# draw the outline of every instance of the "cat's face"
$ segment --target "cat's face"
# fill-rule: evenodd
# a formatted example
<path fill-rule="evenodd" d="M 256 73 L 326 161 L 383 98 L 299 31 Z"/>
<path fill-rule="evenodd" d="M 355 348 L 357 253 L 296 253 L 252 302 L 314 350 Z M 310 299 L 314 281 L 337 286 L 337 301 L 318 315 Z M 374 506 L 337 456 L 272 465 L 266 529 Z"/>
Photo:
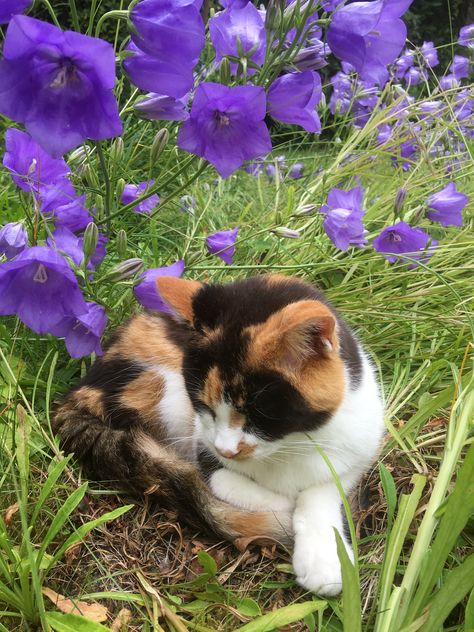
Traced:
<path fill-rule="evenodd" d="M 208 286 L 189 281 L 162 277 L 158 282 L 160 294 L 174 309 L 185 326 L 193 329 L 192 343 L 185 354 L 183 373 L 190 398 L 199 415 L 201 439 L 222 459 L 244 460 L 265 458 L 275 452 L 288 435 L 313 431 L 329 419 L 342 400 L 344 388 L 344 366 L 338 352 L 337 318 L 327 306 L 315 298 L 315 289 L 298 280 L 281 277 L 261 276 L 224 286 Z"/>

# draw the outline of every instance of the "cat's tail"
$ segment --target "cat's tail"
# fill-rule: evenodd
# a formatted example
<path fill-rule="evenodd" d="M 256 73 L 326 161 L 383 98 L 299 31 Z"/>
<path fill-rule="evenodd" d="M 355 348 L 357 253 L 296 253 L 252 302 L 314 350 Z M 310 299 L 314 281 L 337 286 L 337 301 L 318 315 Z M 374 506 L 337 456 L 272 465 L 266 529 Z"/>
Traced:
<path fill-rule="evenodd" d="M 60 438 L 62 449 L 67 453 L 72 452 L 85 469 L 88 475 L 97 480 L 109 482 L 121 489 L 126 489 L 139 496 L 148 495 L 157 505 L 177 511 L 180 518 L 190 525 L 206 531 L 211 530 L 221 537 L 233 541 L 239 538 L 270 538 L 288 545 L 291 541 L 291 516 L 284 512 L 252 512 L 241 510 L 216 498 L 206 484 L 196 466 L 178 456 L 173 449 L 163 445 L 145 433 L 143 429 L 114 429 L 89 407 L 78 403 L 77 399 L 69 397 L 62 402 L 54 417 L 53 428 Z"/>

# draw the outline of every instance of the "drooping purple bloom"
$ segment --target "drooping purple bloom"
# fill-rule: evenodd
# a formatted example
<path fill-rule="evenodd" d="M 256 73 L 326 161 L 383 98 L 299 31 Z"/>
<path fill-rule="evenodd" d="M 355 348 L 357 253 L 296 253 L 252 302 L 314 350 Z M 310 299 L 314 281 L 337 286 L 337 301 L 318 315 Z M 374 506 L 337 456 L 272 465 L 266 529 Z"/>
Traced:
<path fill-rule="evenodd" d="M 70 257 L 76 266 L 80 266 L 84 258 L 84 255 L 82 247 L 83 240 L 66 227 L 62 226 L 57 228 L 47 239 L 47 245 L 50 247 L 55 249 L 63 255 L 66 255 Z"/>
<path fill-rule="evenodd" d="M 243 86 L 229 87 L 219 84 L 209 82 L 200 84 L 196 91 L 189 118 L 183 125 L 178 136 L 178 147 L 206 159 L 213 164 L 222 177 L 227 177 L 246 161 L 266 155 L 271 151 L 271 139 L 264 120 L 266 107 L 265 91 L 257 86 Z"/>
<path fill-rule="evenodd" d="M 235 251 L 235 243 L 237 239 L 239 228 L 237 228 L 225 231 L 219 231 L 211 235 L 206 238 L 206 243 L 209 253 L 217 256 L 224 261 L 227 265 L 231 265 Z"/>
<path fill-rule="evenodd" d="M 217 13 L 214 17 L 209 20 L 209 29 L 212 43 L 216 51 L 216 61 L 219 62 L 224 56 L 241 57 L 241 53 L 254 63 L 260 65 L 264 62 L 266 49 L 266 37 L 264 21 L 259 10 L 249 1 L 243 8 L 232 7 L 222 12 Z M 232 72 L 235 73 L 238 65 L 235 63 L 231 63 Z M 256 69 L 249 68 L 246 74 L 253 74 Z"/>
<path fill-rule="evenodd" d="M 327 41 L 332 52 L 340 59 L 351 63 L 363 79 L 369 79 L 381 85 L 385 82 L 388 76 L 386 66 L 394 61 L 399 54 L 406 41 L 407 31 L 405 24 L 400 18 L 410 6 L 413 0 L 376 0 L 372 2 L 356 2 L 345 5 L 334 12 L 327 34 Z"/>
<path fill-rule="evenodd" d="M 113 90 L 115 82 L 115 56 L 113 46 L 103 40 L 70 31 L 63 32 L 55 26 L 26 16 L 15 16 L 9 24 L 3 50 L 4 57 L 0 64 L 0 112 L 11 119 L 23 123 L 30 134 L 50 155 L 58 157 L 81 144 L 87 138 L 98 140 L 120 135 L 122 127 Z"/>
<path fill-rule="evenodd" d="M 46 152 L 26 133 L 14 128 L 9 128 L 5 135 L 5 145 L 6 149 L 3 159 L 3 164 L 10 172 L 13 180 L 17 186 L 26 191 L 38 194 L 46 185 L 56 185 L 58 189 L 71 183 L 66 179 L 71 170 L 62 158 L 53 158 Z"/>
<path fill-rule="evenodd" d="M 178 98 L 155 93 L 148 93 L 145 98 L 134 105 L 134 109 L 142 116 L 147 119 L 162 120 L 183 121 L 190 117 L 187 108 L 188 95 Z"/>
<path fill-rule="evenodd" d="M 299 125 L 308 132 L 321 133 L 321 123 L 315 107 L 320 101 L 322 93 L 321 80 L 318 74 L 312 70 L 299 73 L 288 73 L 275 80 L 271 85 L 268 91 L 268 113 L 274 118 L 280 122 Z"/>
<path fill-rule="evenodd" d="M 458 87 L 459 85 L 459 81 L 453 74 L 449 74 L 440 78 L 440 86 L 442 90 L 447 90 Z"/>
<path fill-rule="evenodd" d="M 328 193 L 327 204 L 322 206 L 321 211 L 326 217 L 323 223 L 323 227 L 329 237 L 336 247 L 344 251 L 348 250 L 350 246 L 362 248 L 368 243 L 365 237 L 367 233 L 361 220 L 365 212 L 361 207 L 364 192 L 362 187 L 355 187 L 347 191 L 334 188 Z"/>
<path fill-rule="evenodd" d="M 438 242 L 430 237 L 431 236 L 420 228 L 414 228 L 402 221 L 397 223 L 384 229 L 374 241 L 373 245 L 376 251 L 380 252 L 388 261 L 392 263 L 398 260 L 397 254 L 404 254 L 412 258 L 425 262 L 433 254 L 433 250 L 436 246 Z M 417 264 L 410 264 L 410 269 Z"/>
<path fill-rule="evenodd" d="M 424 71 L 420 68 L 414 66 L 409 68 L 406 73 L 404 77 L 405 82 L 410 86 L 419 85 L 422 81 L 426 81 L 427 77 Z"/>
<path fill-rule="evenodd" d="M 22 13 L 25 9 L 31 5 L 32 0 L 1 0 L 0 9 L 0 24 L 4 24 L 9 22 L 14 15 Z"/>
<path fill-rule="evenodd" d="M 448 70 L 458 81 L 469 76 L 471 70 L 470 67 L 470 60 L 466 57 L 459 55 L 455 55 L 451 64 Z"/>
<path fill-rule="evenodd" d="M 398 79 L 403 79 L 405 75 L 409 68 L 413 66 L 415 62 L 415 56 L 413 51 L 406 49 L 394 63 L 395 71 L 395 77 Z"/>
<path fill-rule="evenodd" d="M 0 255 L 5 255 L 7 259 L 12 259 L 26 248 L 28 241 L 28 236 L 22 223 L 18 222 L 13 223 L 6 223 L 0 230 Z"/>
<path fill-rule="evenodd" d="M 339 71 L 329 80 L 333 88 L 333 91 L 330 98 L 329 105 L 330 110 L 333 115 L 337 113 L 342 114 L 348 111 L 351 106 L 354 95 L 354 87 L 351 79 L 345 72 Z"/>
<path fill-rule="evenodd" d="M 440 191 L 432 195 L 427 199 L 426 203 L 429 208 L 434 210 L 428 212 L 427 215 L 431 220 L 439 222 L 442 226 L 446 227 L 451 225 L 456 226 L 462 226 L 462 211 L 467 204 L 469 199 L 467 195 L 457 191 L 454 181 L 450 183 Z"/>
<path fill-rule="evenodd" d="M 441 109 L 444 107 L 442 102 L 434 100 L 435 101 L 427 101 L 419 103 L 418 106 L 420 113 L 420 118 L 427 119 L 431 118 L 434 116 L 439 115 Z"/>
<path fill-rule="evenodd" d="M 108 318 L 104 308 L 94 303 L 90 302 L 86 303 L 87 311 L 83 314 L 76 317 L 72 316 L 66 317 L 51 329 L 50 333 L 56 336 L 65 338 L 66 347 L 71 357 L 76 358 L 80 358 L 91 354 L 102 355 L 103 353 L 100 342 L 100 339 L 107 324 Z"/>
<path fill-rule="evenodd" d="M 14 260 L 0 264 L 0 315 L 17 315 L 23 323 L 39 334 L 47 333 L 63 319 L 68 316 L 79 316 L 87 312 L 87 307 L 78 285 L 76 277 L 65 259 L 53 249 L 41 245 L 23 250 Z"/>
<path fill-rule="evenodd" d="M 162 312 L 171 313 L 172 310 L 159 294 L 156 282 L 157 278 L 161 276 L 168 276 L 181 277 L 185 268 L 183 260 L 179 260 L 169 266 L 150 269 L 141 274 L 139 278 L 139 282 L 134 288 L 134 294 L 137 300 L 146 308 Z"/>
<path fill-rule="evenodd" d="M 108 242 L 108 238 L 106 234 L 99 233 L 97 244 L 94 252 L 91 257 L 89 262 L 88 267 L 94 268 L 98 266 L 102 262 L 105 257 L 107 253 L 106 248 L 106 243 Z"/>
<path fill-rule="evenodd" d="M 242 168 L 246 171 L 246 172 L 253 176 L 258 177 L 263 170 L 264 166 L 264 163 L 262 159 L 250 162 Z"/>
<path fill-rule="evenodd" d="M 277 168 L 274 163 L 269 163 L 265 165 L 265 173 L 269 180 L 274 180 L 276 177 Z"/>
<path fill-rule="evenodd" d="M 41 205 L 41 211 L 45 216 L 50 216 L 54 219 L 56 227 L 64 227 L 73 232 L 78 232 L 83 230 L 93 219 L 91 215 L 85 207 L 85 194 L 75 197 L 68 192 L 66 195 L 53 189 L 40 197 Z"/>
<path fill-rule="evenodd" d="M 471 48 L 474 48 L 474 24 L 463 26 L 460 30 L 458 42 L 459 45 L 464 46 Z"/>
<path fill-rule="evenodd" d="M 379 125 L 377 129 L 378 133 L 377 136 L 377 144 L 382 145 L 386 143 L 391 138 L 392 134 L 392 129 L 388 123 L 384 123 Z"/>
<path fill-rule="evenodd" d="M 298 162 L 293 165 L 290 168 L 288 172 L 288 176 L 293 179 L 299 179 L 303 177 L 304 167 L 304 163 L 300 162 Z"/>
<path fill-rule="evenodd" d="M 457 121 L 460 122 L 470 118 L 473 114 L 474 106 L 473 98 L 470 93 L 470 89 L 465 89 L 460 91 L 456 94 L 455 101 L 454 113 Z"/>
<path fill-rule="evenodd" d="M 122 203 L 127 204 L 131 203 L 139 197 L 147 193 L 154 183 L 154 180 L 142 182 L 139 185 L 127 184 L 124 188 L 121 199 Z M 160 198 L 156 193 L 146 199 L 138 203 L 132 210 L 138 213 L 150 214 L 156 207 L 159 204 Z"/>
<path fill-rule="evenodd" d="M 422 56 L 425 63 L 428 68 L 433 68 L 439 65 L 439 60 L 437 50 L 434 45 L 433 41 L 425 41 L 422 46 L 420 50 Z"/>

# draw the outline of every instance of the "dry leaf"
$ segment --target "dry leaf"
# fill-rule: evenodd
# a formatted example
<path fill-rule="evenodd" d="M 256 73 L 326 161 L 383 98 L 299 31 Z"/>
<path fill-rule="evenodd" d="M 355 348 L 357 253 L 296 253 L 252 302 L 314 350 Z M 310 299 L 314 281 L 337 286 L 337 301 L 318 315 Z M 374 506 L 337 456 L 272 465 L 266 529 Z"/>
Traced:
<path fill-rule="evenodd" d="M 119 612 L 117 616 L 111 625 L 110 630 L 113 632 L 123 632 L 129 628 L 129 624 L 132 618 L 132 612 L 126 608 L 122 608 Z"/>
<path fill-rule="evenodd" d="M 7 509 L 5 513 L 5 522 L 8 526 L 9 525 L 14 515 L 18 512 L 19 508 L 19 505 L 17 501 L 16 503 L 15 503 L 9 507 Z"/>
<path fill-rule="evenodd" d="M 68 599 L 49 588 L 43 588 L 42 591 L 44 595 L 48 597 L 59 610 L 64 613 L 79 615 L 96 622 L 102 622 L 107 619 L 108 609 L 104 606 L 95 603 L 91 604 L 77 600 Z"/>
<path fill-rule="evenodd" d="M 82 546 L 82 541 L 75 543 L 68 547 L 65 552 L 64 557 L 65 555 L 65 560 L 67 565 L 71 565 L 77 558 L 79 555 L 80 550 Z"/>

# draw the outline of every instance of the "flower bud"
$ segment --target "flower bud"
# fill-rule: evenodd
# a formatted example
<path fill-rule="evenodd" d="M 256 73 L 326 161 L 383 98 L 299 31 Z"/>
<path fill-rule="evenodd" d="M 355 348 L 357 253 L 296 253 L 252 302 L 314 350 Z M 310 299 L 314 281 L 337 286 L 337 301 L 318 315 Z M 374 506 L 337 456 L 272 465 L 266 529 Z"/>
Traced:
<path fill-rule="evenodd" d="M 98 241 L 99 233 L 98 228 L 96 224 L 91 221 L 87 226 L 84 233 L 82 248 L 84 255 L 84 260 L 86 265 L 94 253 L 96 249 Z"/>
<path fill-rule="evenodd" d="M 127 235 L 124 229 L 120 229 L 117 234 L 116 243 L 116 247 L 118 256 L 122 259 L 124 259 L 126 255 L 127 249 Z"/>
<path fill-rule="evenodd" d="M 399 216 L 403 208 L 407 194 L 407 189 L 403 187 L 401 187 L 397 192 L 394 204 L 395 213 L 396 212 Z"/>
<path fill-rule="evenodd" d="M 98 179 L 97 175 L 95 171 L 90 164 L 85 164 L 83 171 L 83 176 L 86 182 L 91 188 L 98 189 L 100 188 Z"/>
<path fill-rule="evenodd" d="M 272 230 L 271 232 L 280 237 L 285 238 L 292 239 L 296 239 L 300 237 L 300 232 L 286 227 L 279 227 L 277 228 Z"/>
<path fill-rule="evenodd" d="M 144 266 L 143 261 L 138 258 L 132 258 L 119 263 L 103 276 L 101 280 L 105 280 L 109 282 L 115 282 L 133 278 L 143 270 Z"/>
<path fill-rule="evenodd" d="M 281 4 L 281 0 L 269 0 L 267 7 L 265 18 L 265 28 L 267 32 L 275 32 L 279 28 L 281 20 L 282 15 Z"/>
<path fill-rule="evenodd" d="M 295 216 L 309 216 L 314 214 L 317 208 L 318 207 L 314 204 L 305 204 L 298 208 L 294 213 Z"/>
<path fill-rule="evenodd" d="M 89 147 L 84 145 L 77 148 L 70 153 L 68 157 L 68 163 L 76 165 L 83 164 L 86 162 L 91 151 Z"/>
<path fill-rule="evenodd" d="M 153 165 L 159 157 L 167 144 L 169 140 L 169 133 L 167 129 L 163 128 L 157 132 L 153 141 L 151 148 L 151 161 Z"/>
<path fill-rule="evenodd" d="M 225 85 L 229 85 L 230 84 L 231 74 L 230 63 L 228 59 L 229 58 L 224 57 L 221 62 L 220 65 L 220 82 Z"/>
<path fill-rule="evenodd" d="M 122 197 L 126 184 L 125 180 L 123 178 L 119 178 L 117 182 L 115 191 L 116 197 L 117 200 L 120 201 Z"/>
<path fill-rule="evenodd" d="M 110 156 L 115 163 L 120 162 L 123 156 L 124 150 L 124 143 L 122 137 L 117 137 L 112 144 L 110 150 Z"/>

